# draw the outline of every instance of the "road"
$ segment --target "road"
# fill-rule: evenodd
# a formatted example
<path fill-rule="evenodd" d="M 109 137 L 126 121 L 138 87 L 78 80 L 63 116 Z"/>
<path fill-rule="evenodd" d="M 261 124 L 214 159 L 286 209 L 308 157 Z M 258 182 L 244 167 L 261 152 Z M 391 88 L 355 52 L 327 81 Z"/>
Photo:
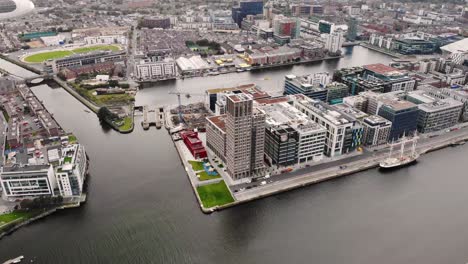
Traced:
<path fill-rule="evenodd" d="M 252 199 L 272 194 L 280 191 L 307 184 L 321 181 L 345 174 L 351 173 L 356 169 L 373 167 L 377 166 L 379 162 L 388 156 L 389 149 L 388 145 L 374 150 L 366 150 L 361 155 L 349 157 L 300 169 L 289 173 L 274 175 L 267 179 L 261 179 L 255 182 L 233 185 L 229 186 L 231 191 L 235 193 L 236 199 L 240 201 Z M 433 147 L 447 142 L 452 143 L 458 142 L 462 138 L 468 136 L 468 129 L 467 124 L 460 124 L 455 127 L 455 131 L 444 130 L 438 132 L 421 135 L 416 150 L 421 153 L 425 153 L 429 149 Z M 261 186 L 261 181 L 265 181 L 268 183 Z"/>

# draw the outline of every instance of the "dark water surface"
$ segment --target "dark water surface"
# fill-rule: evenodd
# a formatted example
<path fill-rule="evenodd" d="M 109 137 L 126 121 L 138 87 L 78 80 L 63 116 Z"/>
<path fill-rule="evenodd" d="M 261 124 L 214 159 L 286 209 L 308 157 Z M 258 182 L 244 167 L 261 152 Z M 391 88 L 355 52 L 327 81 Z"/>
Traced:
<path fill-rule="evenodd" d="M 417 165 L 386 174 L 373 170 L 278 195 L 209 215 L 202 215 L 176 152 L 165 130 L 150 129 L 144 132 L 138 124 L 132 134 L 124 135 L 102 129 L 94 115 L 85 112 L 84 107 L 62 89 L 34 89 L 36 93 L 66 130 L 74 132 L 86 147 L 91 160 L 88 202 L 80 208 L 62 211 L 21 229 L 0 241 L 0 261 L 21 255 L 38 263 L 290 263 L 321 263 L 325 264 L 348 263 L 426 263 L 468 263 L 468 174 L 462 163 L 467 161 L 468 146 L 446 149 L 423 157 Z M 330 71 L 338 67 L 390 61 L 388 57 L 356 46 L 347 57 L 339 61 L 254 73 L 244 73 L 172 82 L 141 90 L 137 98 L 137 104 L 175 104 L 176 97 L 167 93 L 175 89 L 201 94 L 204 89 L 256 81 L 270 92 L 279 92 L 284 74 Z"/>

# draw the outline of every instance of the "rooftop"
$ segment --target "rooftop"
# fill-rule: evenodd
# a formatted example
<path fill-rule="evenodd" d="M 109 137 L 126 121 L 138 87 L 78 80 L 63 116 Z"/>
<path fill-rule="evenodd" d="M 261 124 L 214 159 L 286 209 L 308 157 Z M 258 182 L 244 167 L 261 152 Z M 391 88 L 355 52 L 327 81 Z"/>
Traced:
<path fill-rule="evenodd" d="M 221 115 L 217 116 L 207 117 L 207 120 L 219 128 L 221 131 L 226 132 L 226 127 L 225 123 L 226 115 Z"/>
<path fill-rule="evenodd" d="M 375 64 L 373 64 L 362 66 L 367 70 L 372 71 L 379 74 L 384 75 L 390 75 L 397 74 L 401 74 L 401 71 L 395 68 L 379 63 Z"/>

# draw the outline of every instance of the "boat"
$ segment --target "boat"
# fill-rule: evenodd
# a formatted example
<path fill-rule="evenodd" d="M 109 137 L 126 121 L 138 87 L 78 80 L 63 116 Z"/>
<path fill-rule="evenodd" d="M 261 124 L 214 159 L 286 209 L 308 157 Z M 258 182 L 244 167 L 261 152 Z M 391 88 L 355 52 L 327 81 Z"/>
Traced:
<path fill-rule="evenodd" d="M 401 167 L 406 166 L 412 164 L 417 161 L 420 155 L 416 150 L 417 139 L 420 138 L 416 135 L 410 139 L 409 139 L 404 136 L 400 142 L 390 144 L 390 150 L 388 158 L 385 159 L 379 163 L 380 168 L 385 169 L 392 169 Z M 405 155 L 405 147 L 407 143 L 412 143 L 412 148 L 411 153 Z M 395 157 L 393 155 L 393 147 L 400 145 L 399 155 Z"/>
<path fill-rule="evenodd" d="M 19 256 L 19 257 L 12 259 L 8 260 L 5 262 L 4 263 L 4 264 L 8 264 L 19 263 L 24 259 L 24 256 Z"/>

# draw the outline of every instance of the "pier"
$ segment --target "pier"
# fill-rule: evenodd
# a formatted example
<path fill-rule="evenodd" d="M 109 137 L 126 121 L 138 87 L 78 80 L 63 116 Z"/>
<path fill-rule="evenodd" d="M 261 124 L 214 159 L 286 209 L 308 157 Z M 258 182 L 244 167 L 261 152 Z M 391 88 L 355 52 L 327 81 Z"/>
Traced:
<path fill-rule="evenodd" d="M 164 107 L 158 106 L 151 106 L 145 105 L 142 107 L 143 115 L 143 119 L 141 123 L 143 128 L 143 129 L 148 130 L 150 126 L 154 126 L 158 129 L 162 128 L 164 121 L 165 117 L 164 112 Z"/>

